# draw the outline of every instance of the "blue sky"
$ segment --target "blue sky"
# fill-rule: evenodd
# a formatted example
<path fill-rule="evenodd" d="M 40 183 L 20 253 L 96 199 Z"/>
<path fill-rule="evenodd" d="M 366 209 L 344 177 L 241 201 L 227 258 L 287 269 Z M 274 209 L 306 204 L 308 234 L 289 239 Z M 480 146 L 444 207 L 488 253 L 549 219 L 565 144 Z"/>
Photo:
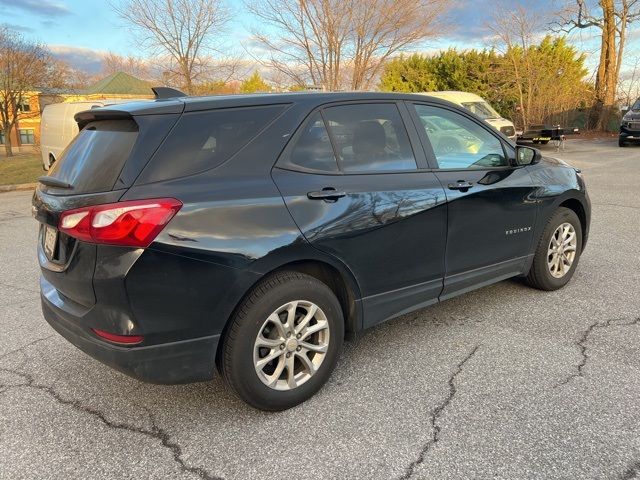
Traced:
<path fill-rule="evenodd" d="M 130 30 L 123 24 L 113 11 L 107 0 L 0 0 L 0 23 L 19 30 L 27 37 L 47 44 L 55 54 L 76 66 L 92 72 L 98 71 L 100 67 L 99 53 L 109 51 L 123 55 L 132 54 L 139 56 L 145 55 L 136 45 Z M 454 29 L 446 36 L 425 43 L 419 48 L 426 52 L 450 47 L 469 48 L 486 46 L 486 39 L 489 35 L 486 26 L 496 2 L 485 0 L 456 0 L 450 14 Z M 249 28 L 255 21 L 242 7 L 241 1 L 230 2 L 236 12 L 235 19 L 229 27 L 228 34 L 236 45 L 250 43 Z M 572 35 L 572 40 L 588 52 L 596 51 L 597 45 L 587 31 L 579 35 Z M 632 38 L 627 50 L 630 54 L 626 58 L 637 57 L 640 50 L 640 24 L 632 34 Z M 522 4 L 533 6 L 540 10 L 557 8 L 558 0 L 541 0 Z M 598 55 L 588 55 L 589 63 L 594 66 Z"/>

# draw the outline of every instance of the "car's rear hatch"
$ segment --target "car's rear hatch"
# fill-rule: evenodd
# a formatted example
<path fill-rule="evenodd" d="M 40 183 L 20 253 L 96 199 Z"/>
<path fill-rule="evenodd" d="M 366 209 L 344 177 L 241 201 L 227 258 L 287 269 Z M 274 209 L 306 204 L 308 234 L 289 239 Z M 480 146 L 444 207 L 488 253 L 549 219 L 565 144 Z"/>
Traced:
<path fill-rule="evenodd" d="M 182 103 L 175 102 L 172 108 L 166 108 L 158 115 L 146 111 L 139 115 L 126 109 L 126 105 L 118 106 L 118 110 L 103 108 L 77 114 L 81 131 L 66 149 L 46 177 L 42 177 L 33 197 L 33 212 L 40 225 L 38 244 L 38 256 L 44 280 L 66 299 L 85 307 L 91 307 L 96 301 L 93 282 L 98 247 L 94 244 L 78 240 L 58 230 L 61 212 L 93 205 L 117 202 L 131 185 L 176 121 L 182 109 Z"/>

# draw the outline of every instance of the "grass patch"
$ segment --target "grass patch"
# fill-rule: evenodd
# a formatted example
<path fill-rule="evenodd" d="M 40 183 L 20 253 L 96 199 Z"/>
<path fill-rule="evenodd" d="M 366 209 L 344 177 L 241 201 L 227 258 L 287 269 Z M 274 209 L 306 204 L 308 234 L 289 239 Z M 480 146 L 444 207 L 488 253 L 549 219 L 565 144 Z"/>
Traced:
<path fill-rule="evenodd" d="M 35 183 L 39 177 L 47 173 L 43 171 L 41 158 L 39 154 L 16 154 L 11 157 L 0 156 L 0 185 L 9 185 L 29 183 Z"/>

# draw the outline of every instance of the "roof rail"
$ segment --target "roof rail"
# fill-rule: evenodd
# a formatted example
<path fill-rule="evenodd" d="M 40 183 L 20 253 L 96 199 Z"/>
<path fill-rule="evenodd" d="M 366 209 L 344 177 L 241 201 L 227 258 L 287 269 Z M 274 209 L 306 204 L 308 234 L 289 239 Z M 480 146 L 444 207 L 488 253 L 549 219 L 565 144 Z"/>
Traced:
<path fill-rule="evenodd" d="M 166 99 L 171 98 L 184 97 L 188 96 L 188 95 L 178 90 L 172 88 L 166 87 L 152 87 L 151 89 L 155 95 L 155 99 Z"/>

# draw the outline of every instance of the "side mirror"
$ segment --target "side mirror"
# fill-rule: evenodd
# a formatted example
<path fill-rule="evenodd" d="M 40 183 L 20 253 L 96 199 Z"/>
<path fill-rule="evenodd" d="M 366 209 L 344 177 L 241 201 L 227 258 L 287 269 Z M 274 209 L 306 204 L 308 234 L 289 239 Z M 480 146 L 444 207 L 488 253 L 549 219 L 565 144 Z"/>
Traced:
<path fill-rule="evenodd" d="M 542 158 L 540 151 L 536 149 L 531 147 L 518 145 L 516 148 L 516 163 L 519 165 L 532 165 L 540 162 Z"/>
<path fill-rule="evenodd" d="M 629 110 L 631 108 L 627 105 L 628 106 L 623 106 L 621 107 L 621 111 L 622 115 L 626 114 Z"/>

